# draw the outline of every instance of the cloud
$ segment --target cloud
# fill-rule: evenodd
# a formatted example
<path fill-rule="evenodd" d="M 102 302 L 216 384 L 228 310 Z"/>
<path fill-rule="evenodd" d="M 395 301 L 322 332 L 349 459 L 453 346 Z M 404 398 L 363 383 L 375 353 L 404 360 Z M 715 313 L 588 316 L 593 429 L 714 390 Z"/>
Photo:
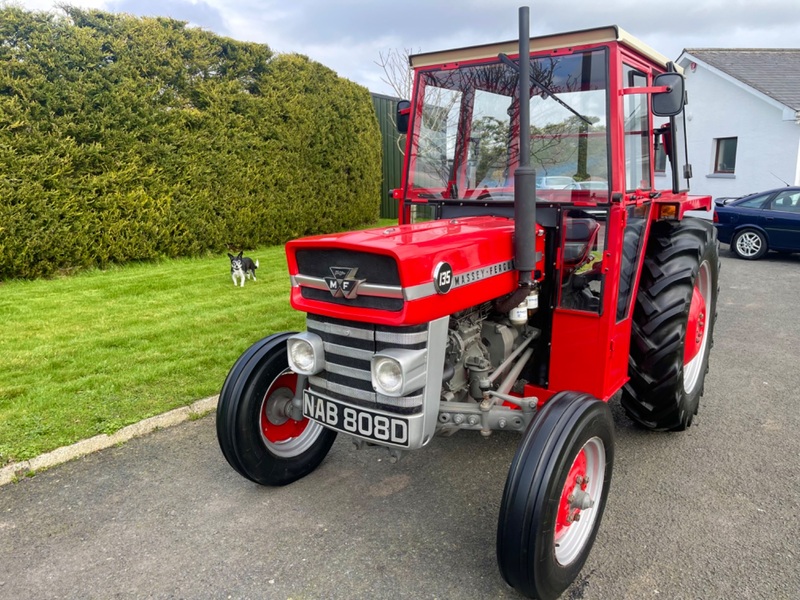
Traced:
<path fill-rule="evenodd" d="M 517 11 L 523 0 L 434 0 L 277 0 L 88 0 L 66 0 L 72 4 L 134 14 L 170 16 L 240 40 L 264 43 L 275 51 L 303 53 L 377 92 L 390 93 L 380 83 L 381 69 L 375 64 L 381 51 L 406 48 L 423 52 L 516 39 L 518 34 Z M 572 0 L 568 3 L 546 2 L 530 3 L 531 34 L 540 35 L 616 24 L 669 58 L 677 58 L 684 48 L 713 47 L 799 47 L 800 11 L 795 0 L 673 0 L 668 3 L 658 0 Z M 23 6 L 41 8 L 60 0 L 12 0 Z"/>
<path fill-rule="evenodd" d="M 514 39 L 518 33 L 517 13 L 520 0 L 463 0 L 457 4 L 449 0 L 409 0 L 399 3 L 382 0 L 292 0 L 241 0 L 233 4 L 234 0 L 207 0 L 216 7 L 229 6 L 224 12 L 228 27 L 237 38 L 266 43 L 279 52 L 296 51 L 307 55 L 362 83 L 379 79 L 380 69 L 374 64 L 382 50 L 407 48 L 423 52 Z M 800 12 L 796 8 L 796 0 L 766 0 L 756 3 L 739 0 L 675 0 L 668 4 L 651 0 L 608 0 L 604 2 L 576 0 L 569 3 L 535 3 L 530 10 L 532 36 L 616 24 L 669 57 L 676 58 L 685 47 L 787 47 L 799 44 L 796 33 L 800 28 Z"/>
<path fill-rule="evenodd" d="M 199 26 L 221 35 L 231 36 L 231 32 L 226 28 L 225 21 L 220 10 L 207 2 L 187 0 L 113 0 L 108 2 L 104 9 L 110 12 L 131 14 L 139 16 L 159 16 L 170 17 L 177 20 L 186 21 L 193 25 Z"/>

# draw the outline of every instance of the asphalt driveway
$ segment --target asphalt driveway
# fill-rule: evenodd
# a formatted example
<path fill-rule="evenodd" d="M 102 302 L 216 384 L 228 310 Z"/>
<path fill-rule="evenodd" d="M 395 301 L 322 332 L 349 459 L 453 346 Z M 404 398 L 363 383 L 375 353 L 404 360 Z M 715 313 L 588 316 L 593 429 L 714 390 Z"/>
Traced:
<path fill-rule="evenodd" d="M 323 465 L 307 478 L 284 488 L 264 489 L 241 478 L 227 465 L 216 444 L 213 415 L 111 448 L 0 489 L 0 599 L 96 598 L 443 599 L 520 598 L 498 575 L 494 553 L 496 519 L 505 477 L 519 437 L 497 433 L 488 439 L 462 433 L 392 463 L 381 449 L 357 450 L 341 436 Z M 772 256 L 753 264 L 738 260 L 723 249 L 719 317 L 706 390 L 696 422 L 686 433 L 658 434 L 640 430 L 613 404 L 617 433 L 616 465 L 606 513 L 597 541 L 581 577 L 564 597 L 593 599 L 694 598 L 794 599 L 800 595 L 800 367 L 800 320 L 796 304 L 800 293 L 800 256 Z"/>

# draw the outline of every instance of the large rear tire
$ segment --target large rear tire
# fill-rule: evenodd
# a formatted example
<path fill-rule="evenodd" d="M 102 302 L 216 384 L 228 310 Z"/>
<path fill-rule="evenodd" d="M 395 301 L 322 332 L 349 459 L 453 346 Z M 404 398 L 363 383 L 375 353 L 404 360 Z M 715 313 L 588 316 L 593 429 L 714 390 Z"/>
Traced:
<path fill-rule="evenodd" d="M 622 404 L 629 416 L 649 430 L 683 430 L 690 426 L 703 393 L 716 317 L 719 265 L 719 248 L 715 227 L 702 219 L 687 218 L 681 221 L 659 221 L 653 224 L 646 252 L 633 318 L 629 367 L 629 381 L 623 389 Z"/>
<path fill-rule="evenodd" d="M 285 485 L 303 477 L 317 468 L 329 451 L 337 433 L 307 419 L 294 420 L 287 414 L 301 379 L 288 368 L 286 340 L 292 333 L 280 333 L 261 340 L 249 348 L 237 361 L 231 369 L 221 391 L 217 409 L 217 434 L 220 447 L 229 464 L 243 476 L 259 484 L 270 486 Z"/>
<path fill-rule="evenodd" d="M 572 392 L 561 392 L 553 397 L 537 415 L 525 433 L 510 468 L 503 495 L 498 522 L 497 555 L 500 571 L 507 583 L 528 597 L 543 599 L 556 598 L 573 582 L 584 565 L 595 539 L 606 503 L 612 471 L 614 454 L 613 420 L 608 405 L 587 394 Z"/>

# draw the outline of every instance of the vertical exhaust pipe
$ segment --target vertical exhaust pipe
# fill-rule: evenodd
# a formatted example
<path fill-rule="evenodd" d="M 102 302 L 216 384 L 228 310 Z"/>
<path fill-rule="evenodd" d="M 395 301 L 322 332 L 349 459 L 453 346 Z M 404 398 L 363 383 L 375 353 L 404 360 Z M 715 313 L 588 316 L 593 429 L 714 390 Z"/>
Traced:
<path fill-rule="evenodd" d="M 519 274 L 519 286 L 529 288 L 533 281 L 532 274 L 536 267 L 535 237 L 536 233 L 536 206 L 535 169 L 530 166 L 530 38 L 529 7 L 523 6 L 519 10 L 519 163 L 514 176 L 514 212 L 515 224 L 514 247 L 514 265 Z"/>

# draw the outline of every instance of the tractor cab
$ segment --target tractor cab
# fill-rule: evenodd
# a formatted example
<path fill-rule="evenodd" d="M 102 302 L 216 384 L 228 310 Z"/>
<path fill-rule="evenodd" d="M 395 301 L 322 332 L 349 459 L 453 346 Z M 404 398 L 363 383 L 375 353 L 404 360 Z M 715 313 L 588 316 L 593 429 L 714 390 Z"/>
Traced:
<path fill-rule="evenodd" d="M 672 62 L 615 26 L 530 39 L 530 87 L 523 101 L 529 104 L 530 165 L 536 170 L 536 204 L 596 207 L 641 203 L 641 198 L 653 199 L 688 191 L 690 172 L 686 158 L 683 79 Z M 410 56 L 415 75 L 414 100 L 398 104 L 398 123 L 407 135 L 407 159 L 403 185 L 394 194 L 402 202 L 401 221 L 406 222 L 450 217 L 457 214 L 500 213 L 503 205 L 514 201 L 514 173 L 520 163 L 520 130 L 519 55 L 513 42 Z M 663 168 L 664 154 L 670 163 Z"/>

